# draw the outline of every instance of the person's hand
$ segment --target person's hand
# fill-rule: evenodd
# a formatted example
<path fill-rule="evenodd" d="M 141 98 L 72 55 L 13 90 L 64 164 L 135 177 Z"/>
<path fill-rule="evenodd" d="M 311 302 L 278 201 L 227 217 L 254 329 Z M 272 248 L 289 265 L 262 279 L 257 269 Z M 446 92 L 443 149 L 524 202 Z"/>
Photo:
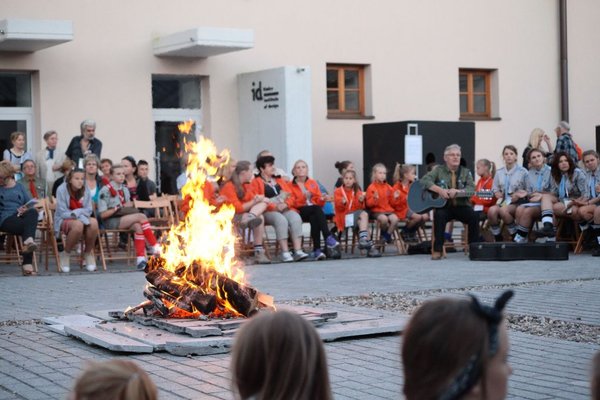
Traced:
<path fill-rule="evenodd" d="M 288 207 L 286 203 L 278 203 L 276 206 L 276 207 L 279 212 L 283 212 L 288 209 Z"/>
<path fill-rule="evenodd" d="M 454 199 L 459 192 L 459 190 L 452 188 L 447 190 L 448 192 L 448 196 L 450 199 Z"/>
<path fill-rule="evenodd" d="M 588 204 L 588 200 L 586 198 L 582 197 L 575 199 L 572 202 L 573 205 L 580 206 L 584 206 Z"/>
<path fill-rule="evenodd" d="M 394 191 L 393 196 L 394 199 L 398 199 L 400 196 L 400 192 L 401 191 L 398 190 Z"/>
<path fill-rule="evenodd" d="M 255 195 L 254 200 L 255 203 L 259 203 L 265 201 L 265 199 L 264 195 Z"/>
<path fill-rule="evenodd" d="M 364 201 L 366 196 L 365 195 L 363 192 L 358 198 L 359 202 L 363 202 Z"/>
<path fill-rule="evenodd" d="M 533 193 L 529 198 L 530 201 L 533 202 L 537 202 L 541 201 L 542 195 L 541 193 Z"/>
<path fill-rule="evenodd" d="M 376 189 L 373 193 L 373 198 L 376 200 L 380 199 L 379 198 L 379 194 L 377 190 Z"/>
<path fill-rule="evenodd" d="M 498 191 L 494 193 L 495 197 L 498 199 L 502 199 L 504 196 L 502 191 Z"/>
<path fill-rule="evenodd" d="M 342 199 L 342 204 L 345 205 L 347 204 L 347 200 L 344 196 Z"/>
<path fill-rule="evenodd" d="M 450 197 L 449 193 L 449 189 L 446 189 L 440 188 L 440 191 L 438 193 L 442 198 L 448 200 Z"/>
<path fill-rule="evenodd" d="M 322 201 L 327 202 L 333 201 L 333 196 L 327 194 L 323 194 L 321 197 Z"/>
<path fill-rule="evenodd" d="M 543 138 L 543 141 L 549 144 L 550 142 L 550 137 L 546 134 L 544 134 L 542 140 Z"/>
<path fill-rule="evenodd" d="M 17 216 L 20 217 L 27 211 L 27 207 L 23 205 L 24 206 L 22 206 L 18 208 L 17 209 Z"/>

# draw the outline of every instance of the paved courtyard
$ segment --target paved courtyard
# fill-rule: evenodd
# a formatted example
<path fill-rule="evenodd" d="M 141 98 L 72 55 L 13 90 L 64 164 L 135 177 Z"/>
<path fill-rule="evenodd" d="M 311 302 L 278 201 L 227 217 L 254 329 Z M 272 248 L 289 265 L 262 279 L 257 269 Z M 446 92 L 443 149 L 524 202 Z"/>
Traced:
<path fill-rule="evenodd" d="M 388 256 L 378 259 L 354 258 L 337 261 L 309 262 L 247 267 L 249 281 L 255 287 L 274 296 L 277 301 L 338 301 L 341 296 L 367 297 L 374 293 L 393 293 L 418 301 L 442 295 L 457 295 L 467 289 L 489 301 L 506 287 L 513 287 L 517 295 L 508 305 L 508 313 L 582 327 L 591 332 L 592 341 L 578 342 L 560 337 L 541 336 L 515 330 L 510 331 L 511 347 L 510 362 L 514 371 L 509 384 L 509 399 L 589 399 L 588 370 L 590 358 L 600 347 L 600 260 L 585 254 L 571 257 L 569 261 L 473 262 L 459 252 L 442 261 L 432 262 L 428 256 Z M 95 310 L 120 309 L 141 303 L 144 275 L 124 265 L 111 265 L 108 272 L 59 274 L 52 270 L 37 277 L 22 277 L 15 266 L 0 266 L 0 399 L 64 399 L 87 361 L 126 357 L 139 363 L 148 371 L 159 388 L 161 399 L 231 399 L 228 373 L 229 355 L 179 357 L 164 353 L 141 355 L 119 355 L 49 331 L 35 320 L 50 316 L 77 314 Z M 399 353 L 401 336 L 387 335 L 326 343 L 332 386 L 336 399 L 401 399 L 402 373 Z"/>

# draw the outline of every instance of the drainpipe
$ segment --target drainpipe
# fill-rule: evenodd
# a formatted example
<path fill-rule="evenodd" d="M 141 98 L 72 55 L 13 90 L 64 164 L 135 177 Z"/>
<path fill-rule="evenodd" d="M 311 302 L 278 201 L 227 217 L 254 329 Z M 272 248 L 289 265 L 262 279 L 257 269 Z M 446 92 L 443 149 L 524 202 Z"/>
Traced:
<path fill-rule="evenodd" d="M 559 0 L 559 18 L 560 40 L 560 76 L 561 98 L 561 120 L 565 121 L 569 121 L 569 107 L 568 84 L 568 64 L 567 41 L 567 0 Z"/>

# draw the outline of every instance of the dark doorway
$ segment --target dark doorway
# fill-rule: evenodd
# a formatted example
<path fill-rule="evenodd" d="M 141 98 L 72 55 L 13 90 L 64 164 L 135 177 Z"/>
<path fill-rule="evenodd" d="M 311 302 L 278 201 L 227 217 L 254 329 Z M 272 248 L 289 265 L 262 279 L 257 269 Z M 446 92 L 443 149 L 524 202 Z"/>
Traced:
<path fill-rule="evenodd" d="M 186 162 L 184 141 L 196 141 L 195 133 L 195 125 L 193 125 L 189 134 L 183 134 L 179 131 L 178 125 L 184 121 L 177 122 L 175 121 L 155 121 L 155 128 L 156 160 L 156 168 L 158 191 L 164 194 L 178 194 L 176 182 L 177 178 L 185 169 L 185 162 Z"/>

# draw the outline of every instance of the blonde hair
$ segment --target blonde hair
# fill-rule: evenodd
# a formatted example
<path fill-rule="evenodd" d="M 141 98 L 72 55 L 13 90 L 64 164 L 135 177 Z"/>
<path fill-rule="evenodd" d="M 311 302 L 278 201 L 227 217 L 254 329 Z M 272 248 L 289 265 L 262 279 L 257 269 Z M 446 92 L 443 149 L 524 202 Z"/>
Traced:
<path fill-rule="evenodd" d="M 399 182 L 403 180 L 405 175 L 409 173 L 412 170 L 416 170 L 414 165 L 410 164 L 404 164 L 396 163 L 395 170 L 394 169 L 393 179 L 394 183 Z"/>
<path fill-rule="evenodd" d="M 133 362 L 125 360 L 113 359 L 113 360 L 102 362 L 91 363 L 77 380 L 73 389 L 73 400 L 99 400 L 103 399 L 126 400 L 154 400 L 158 399 L 157 388 L 145 371 Z"/>
<path fill-rule="evenodd" d="M 300 159 L 294 163 L 292 170 L 292 175 L 295 177 L 294 171 L 299 163 L 304 163 L 306 165 L 307 169 L 307 174 L 308 172 L 308 165 L 304 160 Z"/>
<path fill-rule="evenodd" d="M 14 143 L 17 138 L 21 136 L 25 139 L 26 139 L 26 136 L 24 132 L 16 131 L 14 132 L 12 132 L 10 136 L 10 142 L 13 143 Z"/>
<path fill-rule="evenodd" d="M 545 135 L 545 131 L 540 128 L 536 128 L 534 129 L 533 129 L 530 135 L 529 142 L 529 146 L 531 146 L 531 148 L 539 148 L 541 144 L 543 136 Z"/>
<path fill-rule="evenodd" d="M 371 182 L 375 182 L 375 174 L 377 170 L 377 169 L 381 168 L 382 169 L 387 173 L 387 169 L 385 165 L 382 163 L 375 163 L 377 164 L 373 165 L 371 173 Z"/>
<path fill-rule="evenodd" d="M 296 399 L 310 399 L 331 400 L 332 396 L 330 386 L 325 351 L 319 335 L 310 323 L 298 314 L 286 311 L 273 312 L 254 317 L 243 326 L 237 335 L 232 354 L 231 363 L 232 385 L 237 399 L 273 400 Z"/>
<path fill-rule="evenodd" d="M 0 162 L 0 177 L 6 178 L 11 177 L 9 178 L 13 178 L 16 171 L 15 170 L 15 166 L 7 160 L 3 160 L 1 161 Z"/>

